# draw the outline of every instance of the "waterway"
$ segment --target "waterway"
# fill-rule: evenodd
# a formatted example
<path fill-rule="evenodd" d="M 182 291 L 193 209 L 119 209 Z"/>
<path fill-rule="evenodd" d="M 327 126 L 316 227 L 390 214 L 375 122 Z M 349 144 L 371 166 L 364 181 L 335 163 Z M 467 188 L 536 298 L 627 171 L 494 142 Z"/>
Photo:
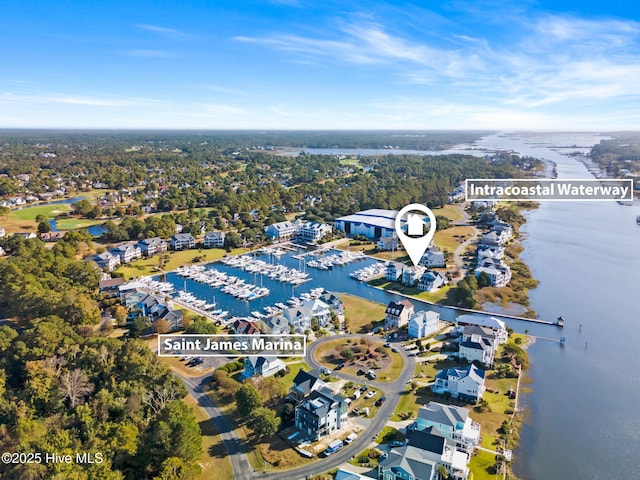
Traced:
<path fill-rule="evenodd" d="M 523 228 L 525 250 L 521 256 L 541 285 L 530 293 L 531 305 L 543 319 L 563 315 L 567 323 L 561 334 L 567 338 L 563 349 L 553 342 L 539 341 L 530 348 L 532 392 L 524 396 L 527 415 L 521 434 L 520 446 L 515 452 L 514 472 L 524 480 L 638 478 L 638 443 L 640 439 L 640 417 L 636 414 L 640 401 L 640 321 L 637 294 L 640 283 L 640 228 L 634 220 L 640 208 L 619 205 L 614 202 L 542 202 L 539 209 L 527 213 L 527 223 Z M 591 134 L 511 134 L 486 137 L 478 144 L 493 148 L 501 148 L 556 162 L 559 179 L 592 178 L 582 163 L 567 155 L 578 148 L 556 148 L 576 145 L 588 148 L 603 137 Z M 547 336 L 553 332 L 551 327 L 527 326 L 531 333 Z"/>

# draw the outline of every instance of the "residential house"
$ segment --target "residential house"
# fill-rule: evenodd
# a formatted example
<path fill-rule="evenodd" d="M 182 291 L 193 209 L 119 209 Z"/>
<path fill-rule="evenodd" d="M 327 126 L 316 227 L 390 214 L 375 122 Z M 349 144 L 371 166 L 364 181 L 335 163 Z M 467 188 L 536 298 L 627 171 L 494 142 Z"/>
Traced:
<path fill-rule="evenodd" d="M 457 450 L 454 444 L 435 429 L 426 430 L 407 430 L 407 445 L 390 450 L 387 457 L 378 463 L 378 479 L 383 480 L 437 480 L 441 478 L 438 473 L 441 466 L 447 470 L 450 480 L 467 480 L 469 473 L 468 462 L 470 457 L 464 452 Z"/>
<path fill-rule="evenodd" d="M 306 397 L 312 392 L 327 385 L 324 381 L 320 379 L 320 372 L 317 370 L 312 370 L 308 372 L 300 369 L 294 378 L 293 385 L 290 390 L 289 398 L 297 402 L 300 401 Z"/>
<path fill-rule="evenodd" d="M 195 248 L 196 243 L 194 238 L 191 233 L 176 233 L 171 237 L 170 241 L 170 245 L 173 250 L 180 250 L 191 249 Z"/>
<path fill-rule="evenodd" d="M 485 389 L 484 380 L 485 382 L 485 371 L 477 367 L 473 364 L 469 364 L 468 366 L 464 367 L 445 369 L 439 371 L 435 378 L 435 382 L 431 389 L 436 393 L 444 394 L 448 393 L 454 398 L 458 398 L 475 403 L 481 399 Z"/>
<path fill-rule="evenodd" d="M 456 330 L 464 335 L 464 329 L 468 326 L 478 326 L 482 327 L 487 331 L 491 331 L 495 336 L 498 345 L 501 344 L 506 343 L 508 338 L 508 333 L 506 325 L 504 321 L 495 317 L 488 317 L 485 315 L 461 315 L 456 318 Z"/>
<path fill-rule="evenodd" d="M 103 252 L 103 253 L 95 255 L 93 259 L 99 267 L 109 272 L 113 271 L 118 266 L 121 264 L 120 257 L 117 255 L 115 255 L 108 251 Z"/>
<path fill-rule="evenodd" d="M 31 232 L 17 232 L 12 236 L 17 237 L 19 237 L 17 236 L 24 238 L 25 240 L 37 238 L 37 236 L 35 233 Z"/>
<path fill-rule="evenodd" d="M 303 223 L 299 226 L 298 232 L 298 236 L 303 240 L 309 242 L 316 242 L 322 239 L 326 234 L 331 232 L 331 226 L 326 224 L 308 221 Z"/>
<path fill-rule="evenodd" d="M 489 368 L 492 366 L 498 344 L 497 338 L 494 332 L 490 329 L 473 325 L 464 327 L 463 333 L 459 347 L 459 357 L 467 360 L 470 362 L 477 361 Z"/>
<path fill-rule="evenodd" d="M 505 286 L 510 282 L 512 275 L 510 267 L 500 261 L 498 265 L 489 262 L 486 258 L 482 265 L 476 268 L 474 271 L 475 276 L 478 277 L 483 273 L 487 275 L 491 286 L 500 288 Z"/>
<path fill-rule="evenodd" d="M 323 302 L 337 315 L 344 315 L 345 312 L 343 300 L 336 294 L 327 290 L 325 290 L 320 294 L 319 299 Z"/>
<path fill-rule="evenodd" d="M 63 238 L 66 232 L 62 231 L 58 231 L 54 232 L 53 231 L 51 232 L 44 232 L 39 234 L 41 240 L 45 242 L 56 242 Z"/>
<path fill-rule="evenodd" d="M 417 288 L 420 290 L 430 292 L 434 292 L 436 291 L 447 283 L 446 277 L 441 273 L 430 270 L 426 270 L 422 275 L 419 280 Z"/>
<path fill-rule="evenodd" d="M 419 263 L 422 266 L 428 268 L 441 268 L 446 266 L 445 260 L 444 253 L 440 251 L 436 248 L 432 248 L 425 251 Z"/>
<path fill-rule="evenodd" d="M 419 281 L 421 277 L 423 272 L 425 271 L 424 267 L 418 266 L 408 266 L 403 269 L 402 274 L 401 283 L 406 286 L 410 287 L 414 287 Z"/>
<path fill-rule="evenodd" d="M 407 428 L 410 430 L 424 430 L 430 427 L 437 429 L 444 437 L 453 442 L 458 450 L 471 454 L 475 448 L 480 444 L 480 425 L 472 420 L 469 415 L 470 411 L 466 408 L 453 405 L 447 405 L 432 401 L 419 409 L 416 421 Z"/>
<path fill-rule="evenodd" d="M 504 247 L 498 246 L 483 245 L 479 245 L 477 251 L 477 258 L 480 263 L 484 258 L 488 258 L 503 259 L 505 251 Z"/>
<path fill-rule="evenodd" d="M 204 237 L 204 248 L 220 248 L 224 247 L 226 235 L 226 233 L 222 231 L 214 231 L 210 232 L 207 232 Z"/>
<path fill-rule="evenodd" d="M 378 240 L 377 245 L 377 251 L 395 251 L 399 249 L 400 245 L 399 239 L 395 235 L 390 237 L 382 237 Z"/>
<path fill-rule="evenodd" d="M 122 244 L 112 249 L 111 252 L 114 255 L 119 255 L 121 264 L 129 263 L 142 257 L 142 252 L 140 248 L 135 243 L 131 242 L 131 243 Z"/>
<path fill-rule="evenodd" d="M 117 297 L 119 292 L 119 287 L 124 284 L 124 278 L 107 278 L 99 281 L 98 285 L 99 289 L 99 293 L 104 294 L 108 297 Z"/>
<path fill-rule="evenodd" d="M 340 429 L 347 424 L 348 416 L 347 410 L 348 406 L 343 397 L 339 395 L 335 395 L 328 387 L 324 386 L 310 392 L 295 408 L 295 421 L 296 429 L 307 439 L 311 441 L 315 441 Z"/>
<path fill-rule="evenodd" d="M 251 355 L 246 358 L 244 362 L 245 366 L 245 369 L 242 376 L 245 378 L 249 378 L 257 376 L 267 377 L 272 376 L 281 371 L 285 371 L 286 367 L 284 362 L 276 357 L 270 356 Z"/>
<path fill-rule="evenodd" d="M 0 227 L 0 238 L 4 237 L 6 234 L 4 227 Z"/>
<path fill-rule="evenodd" d="M 272 335 L 279 335 L 288 334 L 292 331 L 288 321 L 284 316 L 280 315 L 268 317 L 262 320 L 262 324 L 264 327 L 264 331 Z"/>
<path fill-rule="evenodd" d="M 231 324 L 231 328 L 232 328 L 235 334 L 242 335 L 251 335 L 260 334 L 260 330 L 255 323 L 247 320 L 241 319 L 237 319 Z"/>
<path fill-rule="evenodd" d="M 159 237 L 153 237 L 138 241 L 138 246 L 144 256 L 149 257 L 157 254 L 166 252 L 168 248 L 167 242 Z"/>
<path fill-rule="evenodd" d="M 421 338 L 426 337 L 436 332 L 438 328 L 439 319 L 440 319 L 439 313 L 432 311 L 419 311 L 410 316 L 408 323 L 408 336 L 411 338 Z"/>
<path fill-rule="evenodd" d="M 283 241 L 291 239 L 298 231 L 299 227 L 298 227 L 289 221 L 283 221 L 285 222 L 280 222 L 267 226 L 264 230 L 267 236 L 274 241 Z"/>
<path fill-rule="evenodd" d="M 505 229 L 500 232 L 493 230 L 482 236 L 480 243 L 484 245 L 495 246 L 501 246 L 507 242 L 511 237 Z"/>
<path fill-rule="evenodd" d="M 414 312 L 414 305 L 407 299 L 397 302 L 391 301 L 388 305 L 385 312 L 385 321 L 384 328 L 389 329 L 393 328 L 398 329 L 408 324 L 408 320 Z"/>
<path fill-rule="evenodd" d="M 385 279 L 391 281 L 398 281 L 402 279 L 402 272 L 406 266 L 404 264 L 397 262 L 387 262 L 385 272 Z"/>

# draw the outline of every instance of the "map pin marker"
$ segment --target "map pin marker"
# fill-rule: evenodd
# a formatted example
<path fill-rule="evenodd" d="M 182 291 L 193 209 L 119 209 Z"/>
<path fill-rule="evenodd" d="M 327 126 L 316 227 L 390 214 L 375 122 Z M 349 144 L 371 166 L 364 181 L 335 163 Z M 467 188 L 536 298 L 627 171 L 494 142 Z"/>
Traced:
<path fill-rule="evenodd" d="M 429 246 L 433 238 L 436 231 L 436 218 L 432 211 L 424 205 L 415 203 L 406 206 L 400 210 L 395 219 L 395 231 L 414 265 L 418 266 L 421 259 L 424 253 Z M 418 211 L 426 214 L 429 218 L 429 230 L 427 234 L 417 238 L 413 238 L 405 234 L 401 227 L 402 218 L 407 212 Z M 408 226 L 408 233 L 412 235 L 412 230 L 416 231 L 416 221 L 419 229 L 418 232 L 422 235 L 424 223 L 422 218 L 416 216 L 414 219 L 408 218 L 407 222 Z"/>

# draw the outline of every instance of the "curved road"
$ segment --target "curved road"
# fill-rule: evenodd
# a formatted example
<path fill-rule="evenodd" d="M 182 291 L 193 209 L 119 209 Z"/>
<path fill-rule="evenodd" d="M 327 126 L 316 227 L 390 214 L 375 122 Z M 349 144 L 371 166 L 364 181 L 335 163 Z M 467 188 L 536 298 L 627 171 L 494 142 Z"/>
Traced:
<path fill-rule="evenodd" d="M 230 422 L 215 405 L 209 396 L 204 393 L 203 387 L 208 380 L 209 375 L 193 379 L 180 376 L 187 389 L 209 416 L 214 423 L 223 440 L 232 463 L 236 480 L 251 480 L 255 479 L 274 480 L 281 480 L 285 478 L 289 480 L 303 480 L 310 476 L 330 470 L 350 460 L 352 456 L 357 455 L 369 446 L 388 421 L 413 375 L 416 363 L 414 357 L 409 357 L 406 351 L 400 347 L 399 352 L 404 358 L 404 367 L 398 379 L 391 382 L 370 381 L 366 383 L 384 392 L 386 400 L 380 408 L 368 427 L 360 433 L 357 439 L 340 451 L 311 464 L 289 470 L 270 473 L 254 472 L 248 461 L 244 444 L 237 436 Z M 318 347 L 326 342 L 335 340 L 335 336 L 328 336 L 313 342 L 307 350 L 306 362 L 315 369 L 323 366 L 315 360 L 314 354 Z M 334 376 L 347 380 L 361 383 L 363 378 L 339 372 L 331 372 Z M 380 341 L 376 338 L 368 335 L 351 334 L 340 336 L 346 338 L 360 338 L 365 337 Z"/>

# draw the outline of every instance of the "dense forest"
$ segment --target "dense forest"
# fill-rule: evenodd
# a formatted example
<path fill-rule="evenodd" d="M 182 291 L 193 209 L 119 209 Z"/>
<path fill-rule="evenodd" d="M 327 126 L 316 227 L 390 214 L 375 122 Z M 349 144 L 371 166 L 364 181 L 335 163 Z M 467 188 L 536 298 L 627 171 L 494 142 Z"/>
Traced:
<path fill-rule="evenodd" d="M 614 134 L 614 138 L 607 140 L 603 140 L 592 148 L 591 153 L 591 159 L 610 175 L 616 178 L 632 175 L 640 175 L 640 133 L 636 132 L 625 132 Z"/>
<path fill-rule="evenodd" d="M 0 464 L 0 477 L 4 479 L 27 480 L 44 478 L 65 480 L 176 479 L 194 479 L 200 471 L 197 462 L 201 453 L 201 436 L 193 411 L 180 400 L 187 394 L 185 388 L 144 344 L 134 339 L 108 338 L 109 329 L 98 326 L 99 316 L 96 294 L 97 275 L 90 265 L 64 255 L 72 246 L 50 250 L 38 239 L 25 240 L 16 236 L 12 256 L 0 263 L 0 294 L 3 309 L 16 316 L 19 327 L 0 325 L 0 446 L 3 452 L 28 453 L 39 452 L 42 456 Z M 45 462 L 45 455 L 73 455 L 73 462 Z M 87 453 L 94 463 L 76 461 L 76 453 Z"/>

